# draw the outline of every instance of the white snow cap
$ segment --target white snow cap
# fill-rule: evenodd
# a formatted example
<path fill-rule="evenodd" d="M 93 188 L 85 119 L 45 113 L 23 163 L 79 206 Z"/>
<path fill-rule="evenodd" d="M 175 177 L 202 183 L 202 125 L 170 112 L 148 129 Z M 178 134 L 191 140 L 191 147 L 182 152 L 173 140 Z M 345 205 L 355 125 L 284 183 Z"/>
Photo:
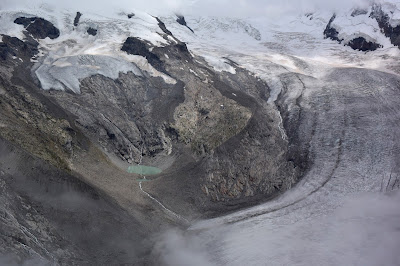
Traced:
<path fill-rule="evenodd" d="M 29 7 L 32 8 L 45 5 L 60 8 L 67 8 L 72 10 L 89 11 L 104 14 L 110 13 L 110 11 L 121 10 L 128 12 L 132 10 L 142 10 L 157 15 L 173 12 L 194 15 L 203 15 L 238 17 L 252 17 L 256 16 L 273 17 L 278 17 L 287 13 L 310 12 L 318 10 L 326 10 L 333 11 L 347 9 L 357 6 L 364 6 L 371 4 L 371 0 L 337 0 L 333 1 L 317 0 L 289 0 L 285 1 L 277 0 L 178 0 L 149 0 L 145 1 L 137 0 L 116 0 L 112 1 L 104 0 L 90 0 L 82 1 L 78 0 L 60 1 L 55 2 L 50 0 L 2 0 L 0 4 L 0 9 L 11 8 Z M 394 0 L 384 1 L 387 2 L 395 2 Z"/>

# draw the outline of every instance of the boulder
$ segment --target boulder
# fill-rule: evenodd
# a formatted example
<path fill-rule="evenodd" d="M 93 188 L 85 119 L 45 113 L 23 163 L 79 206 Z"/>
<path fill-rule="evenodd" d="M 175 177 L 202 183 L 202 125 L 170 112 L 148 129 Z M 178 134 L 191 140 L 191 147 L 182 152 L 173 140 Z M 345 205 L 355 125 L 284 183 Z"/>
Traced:
<path fill-rule="evenodd" d="M 82 15 L 82 13 L 78 12 L 77 11 L 74 21 L 74 25 L 75 27 L 78 26 L 80 18 Z"/>
<path fill-rule="evenodd" d="M 87 30 L 87 32 L 89 35 L 96 36 L 97 34 L 97 29 L 95 29 L 91 27 L 90 26 Z"/>

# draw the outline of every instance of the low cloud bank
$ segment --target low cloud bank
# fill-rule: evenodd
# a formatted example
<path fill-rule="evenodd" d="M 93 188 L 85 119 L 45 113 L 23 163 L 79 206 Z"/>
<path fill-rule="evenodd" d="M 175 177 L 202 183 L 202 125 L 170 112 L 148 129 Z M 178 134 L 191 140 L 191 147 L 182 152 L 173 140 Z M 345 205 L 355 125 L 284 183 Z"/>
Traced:
<path fill-rule="evenodd" d="M 164 265 L 263 265 L 267 262 L 271 265 L 362 265 L 366 266 L 381 265 L 400 265 L 400 206 L 400 192 L 395 194 L 387 195 L 369 193 L 350 198 L 344 204 L 329 215 L 314 215 L 296 223 L 277 226 L 267 218 L 262 222 L 258 219 L 257 223 L 247 222 L 246 226 L 233 224 L 211 229 L 201 232 L 190 232 L 170 231 L 161 237 L 155 250 Z"/>

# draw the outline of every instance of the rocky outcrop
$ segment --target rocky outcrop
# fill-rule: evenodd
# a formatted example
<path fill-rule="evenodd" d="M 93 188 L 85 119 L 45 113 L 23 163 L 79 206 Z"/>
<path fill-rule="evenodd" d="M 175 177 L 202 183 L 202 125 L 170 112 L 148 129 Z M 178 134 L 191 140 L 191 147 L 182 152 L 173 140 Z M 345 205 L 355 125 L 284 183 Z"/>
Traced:
<path fill-rule="evenodd" d="M 136 15 L 134 13 L 130 13 L 126 16 L 130 19 Z"/>
<path fill-rule="evenodd" d="M 179 15 L 177 15 L 177 17 L 176 21 L 181 25 L 186 27 L 191 31 L 194 33 L 194 31 L 188 26 L 184 17 L 185 16 Z"/>
<path fill-rule="evenodd" d="M 44 39 L 48 37 L 51 39 L 55 39 L 59 37 L 60 35 L 60 31 L 50 22 L 42 18 L 36 17 L 27 18 L 25 17 L 20 17 L 16 19 L 15 19 L 14 23 L 19 24 L 24 26 L 27 32 L 28 32 L 35 38 L 40 39 Z"/>
<path fill-rule="evenodd" d="M 349 42 L 347 45 L 351 47 L 351 48 L 355 50 L 366 51 L 374 51 L 379 48 L 382 47 L 381 45 L 376 43 L 367 41 L 364 37 L 357 37 Z"/>
<path fill-rule="evenodd" d="M 156 19 L 158 21 L 158 25 L 163 32 L 168 35 L 173 36 L 173 34 L 166 28 L 165 23 L 161 21 L 157 16 Z"/>
<path fill-rule="evenodd" d="M 379 4 L 374 4 L 372 8 L 372 10 L 370 14 L 370 17 L 376 19 L 381 30 L 385 35 L 387 37 L 388 37 L 393 45 L 400 47 L 400 25 L 393 27 L 390 23 L 390 19 L 388 15 L 382 9 L 381 5 Z"/>
<path fill-rule="evenodd" d="M 151 226 L 154 208 L 140 200 L 140 191 L 136 191 L 137 185 L 130 175 L 112 165 L 102 152 L 96 152 L 97 140 L 91 139 L 87 131 L 82 131 L 75 115 L 68 110 L 76 110 L 71 106 L 65 109 L 48 93 L 40 89 L 31 77 L 31 70 L 33 63 L 29 60 L 30 54 L 22 49 L 27 43 L 16 38 L 3 36 L 2 40 L 17 58 L 13 59 L 7 51 L 5 60 L 0 60 L 0 241 L 0 264 L 4 263 L 4 256 L 7 256 L 6 262 L 12 265 L 35 264 L 35 265 L 132 264 L 143 265 L 151 247 L 150 243 L 143 240 L 157 228 Z M 123 200 L 137 209 L 132 212 L 121 208 L 121 201 L 112 193 L 121 189 L 109 188 L 116 184 L 124 184 L 120 186 L 128 189 L 123 193 L 131 199 Z M 92 181 L 97 180 L 102 182 L 113 176 L 118 178 L 105 186 Z M 163 220 L 162 215 L 158 215 L 157 220 L 154 224 L 160 225 L 172 222 Z M 111 130 L 108 137 L 113 140 L 119 137 L 118 133 L 113 137 Z M 82 99 L 81 106 L 91 106 Z M 138 200 L 134 203 L 133 195 L 139 195 Z M 140 214 L 136 216 L 138 209 L 147 217 Z M 81 111 L 82 116 L 89 116 Z M 103 165 L 108 165 L 99 171 Z"/>
<path fill-rule="evenodd" d="M 349 46 L 354 50 L 365 51 L 365 52 L 370 51 L 374 51 L 383 46 L 378 43 L 371 41 L 367 41 L 364 37 L 360 36 L 353 39 L 345 43 L 344 44 L 344 45 Z M 333 23 L 336 17 L 335 13 L 329 21 L 324 31 L 324 39 L 328 38 L 337 42 L 341 43 L 345 40 L 339 37 L 339 33 L 335 27 L 333 27 L 332 23 Z M 351 16 L 362 15 L 364 11 L 355 12 L 358 10 L 355 10 Z"/>
<path fill-rule="evenodd" d="M 338 34 L 339 36 L 339 32 L 332 26 L 332 22 L 335 20 L 336 16 L 335 14 L 334 14 L 329 21 L 325 29 L 323 35 L 324 33 L 324 39 L 329 38 L 333 40 L 338 41 L 340 44 L 343 40 L 344 39 L 339 39 Z"/>
<path fill-rule="evenodd" d="M 90 26 L 87 30 L 87 32 L 89 35 L 96 36 L 97 34 L 97 29 L 95 29 L 91 27 Z"/>
<path fill-rule="evenodd" d="M 159 72 L 155 72 L 144 61 L 144 66 L 137 64 L 137 71 L 121 73 L 116 77 L 107 77 L 100 72 L 80 79 L 79 94 L 58 90 L 39 91 L 40 99 L 62 114 L 54 118 L 46 109 L 47 105 L 29 113 L 25 111 L 27 107 L 22 100 L 17 102 L 24 110 L 17 112 L 21 117 L 10 119 L 24 131 L 2 130 L 3 137 L 16 143 L 37 156 L 66 171 L 72 168 L 79 173 L 83 172 L 90 182 L 111 193 L 124 204 L 130 204 L 122 197 L 119 192 L 122 188 L 109 191 L 114 171 L 88 176 L 86 168 L 98 167 L 105 159 L 93 167 L 93 161 L 79 169 L 74 166 L 81 163 L 74 158 L 77 153 L 85 154 L 92 144 L 121 164 L 141 163 L 155 166 L 163 170 L 154 181 L 143 183 L 142 188 L 163 201 L 164 206 L 177 205 L 177 211 L 205 213 L 224 213 L 277 195 L 290 188 L 301 176 L 303 168 L 298 165 L 304 161 L 295 156 L 280 125 L 280 118 L 273 106 L 268 104 L 269 88 L 267 84 L 232 61 L 228 61 L 235 73 L 217 72 L 201 58 L 192 55 L 185 44 L 173 37 L 162 21 L 158 20 L 161 36 L 166 37 L 167 44 L 160 47 L 135 37 L 128 37 L 121 46 L 122 52 L 143 57 Z M 22 81 L 28 71 L 18 73 L 19 84 L 23 87 L 33 84 L 32 80 Z M 24 137 L 22 132 L 37 132 L 38 138 Z M 170 83 L 163 78 L 165 74 L 175 81 Z M 88 60 L 89 65 L 95 67 L 94 60 Z M 41 118 L 38 113 L 43 112 L 49 115 Z M 32 105 L 39 105 L 40 101 L 32 100 Z M 14 104 L 3 109 L 12 111 Z M 32 125 L 40 125 L 36 130 Z M 7 98 L 5 102 L 15 101 Z M 28 95 L 36 90 L 29 90 Z M 183 191 L 183 196 L 176 197 Z M 6 126 L 11 128 L 11 122 Z"/>
<path fill-rule="evenodd" d="M 74 19 L 74 23 L 73 23 L 75 27 L 77 27 L 79 23 L 80 18 L 82 15 L 82 13 L 78 12 L 77 11 L 75 18 Z"/>
<path fill-rule="evenodd" d="M 139 39 L 135 37 L 128 37 L 123 44 L 121 50 L 133 55 L 139 55 L 145 57 L 152 66 L 156 69 L 162 72 L 164 72 L 163 64 L 158 56 L 149 50 L 151 46 L 149 43 Z"/>
<path fill-rule="evenodd" d="M 0 58 L 4 60 L 5 60 L 10 56 L 28 57 L 30 58 L 34 56 L 38 53 L 37 44 L 38 43 L 33 40 L 29 40 L 23 41 L 15 37 L 12 37 L 5 35 L 2 36 L 2 41 L 0 44 Z"/>

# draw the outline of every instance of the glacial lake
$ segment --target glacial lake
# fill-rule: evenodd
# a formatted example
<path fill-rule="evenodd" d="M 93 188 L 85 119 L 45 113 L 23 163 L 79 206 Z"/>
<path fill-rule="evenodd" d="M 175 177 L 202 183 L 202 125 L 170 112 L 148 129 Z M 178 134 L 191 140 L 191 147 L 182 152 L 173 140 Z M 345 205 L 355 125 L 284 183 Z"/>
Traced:
<path fill-rule="evenodd" d="M 138 174 L 143 176 L 147 176 L 154 175 L 161 173 L 163 171 L 160 169 L 155 167 L 140 165 L 136 165 L 132 166 L 129 166 L 127 170 L 128 173 L 133 173 Z"/>

